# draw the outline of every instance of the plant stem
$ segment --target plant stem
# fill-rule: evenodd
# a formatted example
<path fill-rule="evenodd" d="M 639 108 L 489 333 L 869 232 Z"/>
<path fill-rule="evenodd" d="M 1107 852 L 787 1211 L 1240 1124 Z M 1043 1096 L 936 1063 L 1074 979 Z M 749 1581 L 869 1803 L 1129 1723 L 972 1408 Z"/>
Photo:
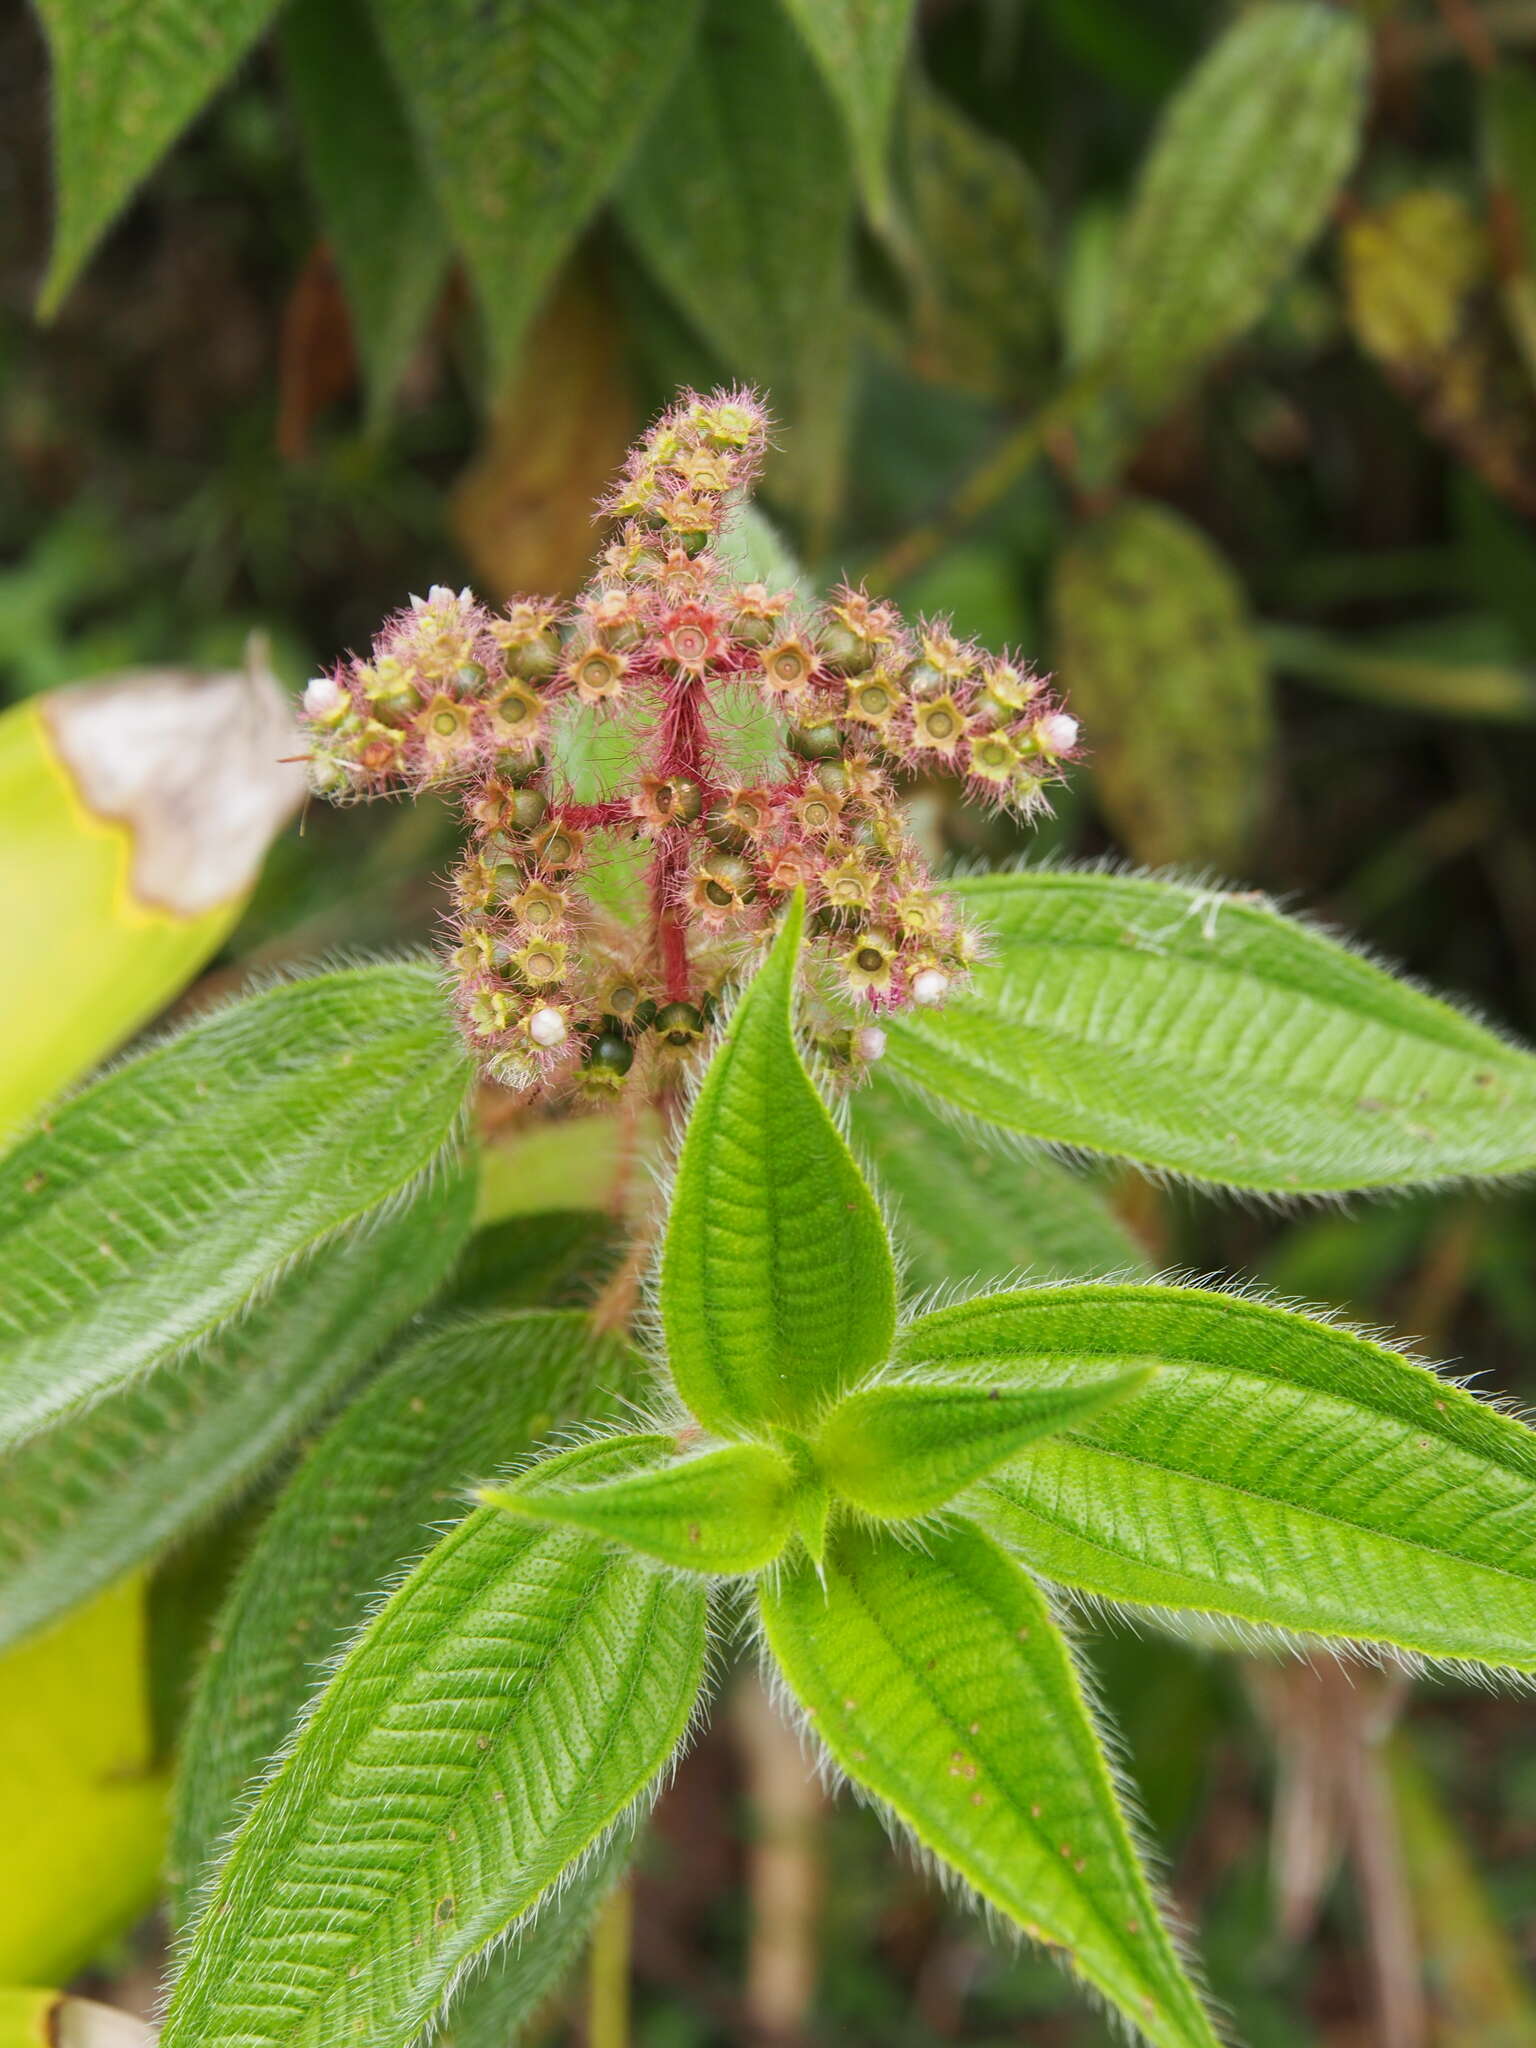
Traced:
<path fill-rule="evenodd" d="M 781 2047 L 801 2040 L 812 2004 L 818 1968 L 817 1937 L 823 1891 L 819 1833 L 826 1797 L 803 1755 L 797 1737 L 774 1706 L 755 1673 L 745 1677 L 734 1699 L 735 1734 L 744 1769 L 753 1832 L 748 1867 L 750 1923 L 745 2002 L 753 2039 Z"/>
<path fill-rule="evenodd" d="M 1104 373 L 1095 367 L 1081 373 L 1014 430 L 970 476 L 931 521 L 915 527 L 884 550 L 865 570 L 865 581 L 876 591 L 889 591 L 911 578 L 1003 497 L 1014 484 L 1049 451 L 1050 445 L 1103 390 Z"/>
<path fill-rule="evenodd" d="M 630 2036 L 630 1973 L 633 1909 L 631 1886 L 626 1879 L 609 1894 L 598 1915 L 591 1942 L 588 1971 L 587 2048 L 627 2048 Z"/>

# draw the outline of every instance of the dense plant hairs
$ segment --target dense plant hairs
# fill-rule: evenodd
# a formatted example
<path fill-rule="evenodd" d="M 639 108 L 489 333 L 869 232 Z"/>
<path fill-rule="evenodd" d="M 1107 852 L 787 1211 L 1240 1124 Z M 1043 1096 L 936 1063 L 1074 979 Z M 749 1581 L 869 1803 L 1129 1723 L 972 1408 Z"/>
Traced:
<path fill-rule="evenodd" d="M 456 1005 L 470 1050 L 492 1077 L 519 1090 L 571 1085 L 595 1099 L 615 1094 L 635 1068 L 652 1082 L 700 1045 L 723 990 L 795 889 L 805 889 L 812 913 L 811 969 L 822 1048 L 846 1068 L 880 1055 L 882 1014 L 942 1003 L 977 957 L 977 935 L 934 881 L 897 808 L 893 775 L 937 772 L 962 778 L 973 796 L 1026 817 L 1042 808 L 1049 780 L 1077 748 L 1077 725 L 1026 663 L 985 653 L 939 618 L 908 627 L 893 606 L 848 586 L 811 611 L 791 591 L 732 579 L 716 548 L 723 522 L 752 489 L 767 439 L 767 413 L 751 391 L 685 394 L 637 445 L 603 510 L 615 524 L 590 585 L 572 607 L 521 597 L 496 616 L 469 593 L 437 587 L 387 624 L 367 660 L 346 660 L 306 689 L 312 786 L 333 799 L 448 786 L 461 792 L 472 845 L 454 875 L 453 971 Z M 572 801 L 551 763 L 550 740 L 573 706 L 628 723 L 640 736 L 634 782 L 597 802 Z M 637 931 L 597 908 L 582 883 L 614 835 L 648 845 L 648 921 Z M 740 779 L 731 771 L 730 688 L 753 692 L 781 732 L 785 759 L 772 779 Z"/>

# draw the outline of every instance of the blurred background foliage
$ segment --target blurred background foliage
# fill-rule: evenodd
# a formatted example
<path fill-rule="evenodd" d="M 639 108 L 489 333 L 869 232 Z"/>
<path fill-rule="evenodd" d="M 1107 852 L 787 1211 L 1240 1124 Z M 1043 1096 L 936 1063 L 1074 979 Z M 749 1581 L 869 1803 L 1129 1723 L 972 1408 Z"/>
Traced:
<path fill-rule="evenodd" d="M 1530 1038 L 1536 1030 L 1536 22 L 1532 0 L 1157 0 L 135 0 L 39 0 L 0 18 L 0 702 L 140 665 L 229 665 L 259 628 L 287 685 L 367 638 L 408 589 L 472 579 L 487 597 L 578 588 L 593 546 L 590 507 L 641 422 L 682 383 L 744 378 L 766 388 L 782 427 L 765 501 L 816 580 L 847 572 L 1060 670 L 1091 752 L 1032 851 L 1188 867 L 1293 899 Z M 1252 2048 L 1511 2048 L 1536 2041 L 1536 1751 L 1528 1702 L 1113 1633 L 1099 1673 L 1218 1994 Z M 656 2048 L 741 2040 L 1098 2044 L 1110 2038 L 1044 1963 L 1002 1955 L 915 1875 L 892 1875 L 870 1818 L 763 1790 L 760 1749 L 721 1730 L 692 1758 L 666 1802 L 637 1902 L 638 2042 Z M 1343 1211 L 1276 1214 L 1124 1178 L 1115 1195 L 1150 1264 L 1231 1273 L 1405 1332 L 1497 1386 L 1536 1393 L 1532 1193 L 1439 1193 Z M 284 840 L 199 993 L 274 963 L 427 936 L 452 838 L 447 811 L 311 812 Z M 150 1589 L 150 1675 L 174 1670 L 209 1613 L 209 1562 L 174 1560 Z M 4 1967 L 11 1982 L 95 1959 L 95 1986 L 130 1999 L 151 1935 L 103 1957 L 101 1920 Z M 936 788 L 915 793 L 923 831 L 957 860 L 1010 858 L 1020 841 Z M 0 1663 L 0 1725 L 35 1712 L 57 1678 Z M 813 2020 L 772 2001 L 790 1965 L 820 1976 Z M 136 1692 L 125 1743 L 156 1752 Z M 801 1908 L 764 1920 L 776 1871 Z M 989 1253 L 932 1247 L 959 1279 Z"/>

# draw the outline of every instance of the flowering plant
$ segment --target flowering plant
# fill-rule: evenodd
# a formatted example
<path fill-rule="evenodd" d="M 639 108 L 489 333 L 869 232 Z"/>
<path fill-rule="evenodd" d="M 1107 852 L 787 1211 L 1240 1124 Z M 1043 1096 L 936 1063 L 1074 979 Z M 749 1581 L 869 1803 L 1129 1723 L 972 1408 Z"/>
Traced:
<path fill-rule="evenodd" d="M 1078 727 L 1027 663 L 985 653 L 936 620 L 910 628 L 891 604 L 845 586 L 812 611 L 792 591 L 733 579 L 718 549 L 723 525 L 754 483 L 768 438 L 765 408 L 748 390 L 684 395 L 636 446 L 604 509 L 617 524 L 589 586 L 573 607 L 521 597 L 496 616 L 468 592 L 437 587 L 387 624 L 367 660 L 346 660 L 306 690 L 313 788 L 338 799 L 447 786 L 460 792 L 472 842 L 453 879 L 453 969 L 458 1013 L 471 1050 L 490 1076 L 517 1089 L 569 1087 L 606 1097 L 637 1067 L 647 1079 L 700 1044 L 726 983 L 745 968 L 794 891 L 804 888 L 812 914 L 806 973 L 816 999 L 813 1030 L 834 1060 L 856 1066 L 879 1054 L 881 1012 L 941 1004 L 976 959 L 977 933 L 934 880 L 901 815 L 894 778 L 937 771 L 959 777 L 978 799 L 1026 817 L 1041 808 L 1050 779 L 1077 750 Z M 636 739 L 633 777 L 599 802 L 573 801 L 554 758 L 562 722 L 581 709 L 629 725 Z M 613 837 L 646 842 L 648 915 L 641 930 L 597 908 L 582 883 Z M 743 708 L 770 714 L 767 746 L 742 747 Z"/>

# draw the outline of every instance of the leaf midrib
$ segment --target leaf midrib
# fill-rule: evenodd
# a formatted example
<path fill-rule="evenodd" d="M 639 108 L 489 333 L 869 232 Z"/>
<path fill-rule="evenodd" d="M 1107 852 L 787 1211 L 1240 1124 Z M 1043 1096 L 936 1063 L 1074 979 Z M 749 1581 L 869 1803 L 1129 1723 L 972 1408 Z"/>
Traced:
<path fill-rule="evenodd" d="M 890 1634 L 866 1600 L 855 1578 L 846 1570 L 841 1574 L 852 1596 L 900 1669 L 906 1673 L 918 1692 L 927 1699 L 941 1724 L 959 1730 L 948 1707 Z M 1035 1838 L 1042 1863 L 1051 1868 L 1051 1849 L 1045 1832 L 1025 1806 L 1021 1810 L 1010 1774 L 998 1771 L 994 1762 L 987 1763 L 998 1781 L 1009 1783 L 1009 1800 L 1017 1818 L 1026 1823 L 1030 1834 Z M 1095 1905 L 1091 1909 L 1093 1919 L 1110 1938 L 1110 1946 L 1128 1966 L 1133 1981 L 1144 1984 L 1150 1981 L 1135 1953 L 1126 1943 L 1120 1929 L 1106 1920 Z M 1124 1858 L 1126 1867 L 1131 1870 L 1134 1889 L 1151 1910 L 1151 1902 L 1141 1882 L 1141 1875 L 1132 1858 Z M 994 1903 L 1011 1918 L 1017 1918 L 1015 1907 L 994 1895 Z M 979 1738 L 966 1733 L 965 1744 L 976 1750 L 979 1760 L 984 1754 Z M 902 1817 L 918 1836 L 920 1843 L 924 1839 L 922 1831 L 908 1813 L 902 1813 Z M 973 1874 L 970 1880 L 986 1895 L 992 1895 L 992 1886 L 982 1884 Z M 901 1812 L 896 1799 L 883 1791 L 881 1795 L 896 1811 Z M 1054 1627 L 1047 1614 L 1038 1618 Z M 1151 1924 L 1160 1925 L 1154 1914 Z M 945 1833 L 953 1833 L 946 1825 Z"/>

